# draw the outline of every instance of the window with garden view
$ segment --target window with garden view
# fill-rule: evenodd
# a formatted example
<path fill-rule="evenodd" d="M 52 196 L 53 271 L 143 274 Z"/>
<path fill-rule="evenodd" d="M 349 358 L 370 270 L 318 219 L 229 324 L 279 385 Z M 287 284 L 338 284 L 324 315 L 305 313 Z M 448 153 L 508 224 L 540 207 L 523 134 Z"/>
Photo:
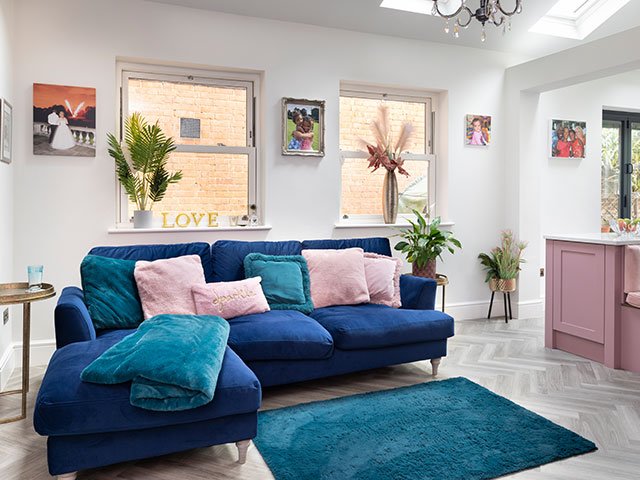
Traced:
<path fill-rule="evenodd" d="M 402 167 L 410 173 L 409 177 L 397 174 L 399 194 L 399 214 L 410 214 L 413 209 L 423 211 L 433 204 L 434 192 L 432 186 L 433 182 L 434 158 L 432 154 L 431 125 L 431 98 L 423 96 L 403 95 L 394 95 L 390 93 L 373 93 L 342 89 L 340 99 L 340 146 L 342 165 L 341 182 L 341 215 L 346 219 L 363 219 L 374 222 L 382 216 L 382 204 L 381 199 L 385 169 L 381 168 L 372 173 L 368 166 L 367 159 L 369 155 L 364 149 L 360 139 L 375 143 L 370 128 L 371 122 L 377 118 L 377 111 L 381 102 L 385 103 L 389 111 L 391 135 L 397 140 L 403 122 L 410 122 L 413 126 L 413 134 L 401 157 L 406 161 Z"/>
<path fill-rule="evenodd" d="M 640 218 L 640 114 L 614 111 L 603 111 L 601 166 L 601 222 L 603 231 L 609 231 L 610 221 L 620 218 L 628 218 L 635 219 Z"/>
<path fill-rule="evenodd" d="M 150 123 L 157 122 L 165 134 L 173 138 L 177 147 L 170 157 L 166 168 L 170 171 L 182 170 L 183 180 L 169 186 L 164 199 L 153 207 L 154 217 L 160 217 L 163 212 L 172 217 L 181 212 L 217 212 L 220 217 L 248 214 L 250 206 L 256 203 L 256 155 L 253 126 L 254 82 L 246 79 L 220 78 L 193 75 L 177 75 L 173 73 L 143 73 L 124 70 L 123 74 L 122 95 L 122 113 L 124 118 L 137 111 Z M 121 211 L 122 221 L 130 218 L 136 206 L 129 201 L 123 200 Z"/>

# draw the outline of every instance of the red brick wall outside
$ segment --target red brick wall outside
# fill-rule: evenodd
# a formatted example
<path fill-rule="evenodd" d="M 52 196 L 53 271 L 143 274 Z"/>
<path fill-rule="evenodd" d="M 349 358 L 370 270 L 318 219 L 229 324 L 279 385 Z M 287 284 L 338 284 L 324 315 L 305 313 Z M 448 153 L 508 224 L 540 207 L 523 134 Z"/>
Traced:
<path fill-rule="evenodd" d="M 215 87 L 211 86 L 146 80 L 130 80 L 128 92 L 129 113 L 140 112 L 148 122 L 158 122 L 164 133 L 173 138 L 177 144 L 190 145 L 209 145 L 246 146 L 246 93 L 245 89 Z M 170 185 L 164 200 L 153 207 L 155 215 L 159 217 L 161 212 L 170 212 L 170 217 L 180 212 L 216 212 L 220 215 L 243 215 L 248 213 L 248 157 L 244 155 L 175 152 L 171 155 L 168 165 L 169 171 L 182 170 L 183 178 L 178 184 Z M 201 138 L 197 139 L 180 138 L 180 118 L 200 118 Z M 130 214 L 135 207 L 130 203 Z"/>
<path fill-rule="evenodd" d="M 367 159 L 346 158 L 342 170 L 342 214 L 356 215 L 367 214 L 382 214 L 382 188 L 385 171 L 382 167 L 373 173 L 369 172 Z M 362 149 L 358 139 L 364 139 L 373 143 L 373 136 L 370 129 L 370 123 L 377 118 L 377 112 L 380 100 L 350 97 L 340 97 L 340 149 L 346 151 L 358 151 Z M 397 101 L 386 101 L 389 111 L 392 136 L 396 140 L 403 122 L 411 122 L 414 127 L 412 140 L 406 149 L 413 153 L 420 154 L 426 153 L 426 107 L 425 103 Z M 426 173 L 426 162 L 416 161 L 407 161 L 404 166 L 411 176 L 397 175 L 399 189 L 400 193 L 412 182 Z"/>

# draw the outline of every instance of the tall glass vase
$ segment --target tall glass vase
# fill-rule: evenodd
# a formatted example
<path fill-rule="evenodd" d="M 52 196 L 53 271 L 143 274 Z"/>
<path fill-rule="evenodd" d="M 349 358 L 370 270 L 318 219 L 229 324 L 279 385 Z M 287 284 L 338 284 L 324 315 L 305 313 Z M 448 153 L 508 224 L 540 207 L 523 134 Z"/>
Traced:
<path fill-rule="evenodd" d="M 395 171 L 387 171 L 384 178 L 383 191 L 383 212 L 384 222 L 387 224 L 395 224 L 396 222 L 398 211 L 398 185 Z"/>

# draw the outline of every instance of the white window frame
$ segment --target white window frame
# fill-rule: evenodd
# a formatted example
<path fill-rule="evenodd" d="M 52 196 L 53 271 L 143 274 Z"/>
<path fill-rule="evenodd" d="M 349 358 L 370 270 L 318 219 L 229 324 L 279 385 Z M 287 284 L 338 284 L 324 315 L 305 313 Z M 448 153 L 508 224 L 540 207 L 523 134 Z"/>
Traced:
<path fill-rule="evenodd" d="M 427 206 L 430 210 L 431 216 L 435 216 L 436 208 L 436 173 L 437 157 L 435 153 L 435 127 L 437 96 L 436 92 L 381 87 L 368 85 L 341 83 L 340 97 L 350 97 L 394 101 L 402 101 L 414 103 L 425 103 L 425 139 L 427 152 L 423 154 L 406 153 L 401 156 L 405 160 L 424 161 L 428 164 L 426 170 L 429 176 L 428 197 Z M 342 212 L 342 194 L 341 192 L 340 207 L 340 224 L 383 224 L 383 215 L 369 214 L 354 215 Z M 365 152 L 340 150 L 341 170 L 347 158 L 360 158 L 365 160 L 370 156 Z M 413 218 L 413 214 L 399 214 L 397 223 L 405 223 L 407 219 Z"/>
<path fill-rule="evenodd" d="M 245 88 L 247 92 L 247 123 L 246 127 L 247 146 L 196 145 L 180 144 L 177 139 L 176 152 L 247 155 L 248 161 L 248 206 L 255 205 L 260 225 L 264 225 L 264 213 L 259 201 L 260 197 L 258 175 L 258 132 L 257 123 L 259 103 L 256 93 L 260 91 L 260 74 L 214 70 L 206 70 L 146 64 L 118 63 L 118 90 L 120 98 L 118 129 L 117 137 L 122 139 L 124 128 L 124 120 L 128 115 L 128 84 L 130 79 L 154 80 L 217 86 L 223 88 L 238 87 Z M 129 226 L 130 222 L 128 215 L 128 198 L 119 181 L 116 181 L 117 188 L 116 223 L 121 226 Z M 228 217 L 217 217 L 222 224 L 228 224 Z"/>

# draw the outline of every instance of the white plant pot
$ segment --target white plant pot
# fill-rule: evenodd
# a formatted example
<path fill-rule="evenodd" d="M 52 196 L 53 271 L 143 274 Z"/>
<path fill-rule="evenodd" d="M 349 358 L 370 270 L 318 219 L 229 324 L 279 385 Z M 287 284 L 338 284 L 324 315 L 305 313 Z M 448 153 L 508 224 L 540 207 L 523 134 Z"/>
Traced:
<path fill-rule="evenodd" d="M 152 228 L 153 220 L 153 212 L 150 210 L 134 210 L 134 228 Z"/>

